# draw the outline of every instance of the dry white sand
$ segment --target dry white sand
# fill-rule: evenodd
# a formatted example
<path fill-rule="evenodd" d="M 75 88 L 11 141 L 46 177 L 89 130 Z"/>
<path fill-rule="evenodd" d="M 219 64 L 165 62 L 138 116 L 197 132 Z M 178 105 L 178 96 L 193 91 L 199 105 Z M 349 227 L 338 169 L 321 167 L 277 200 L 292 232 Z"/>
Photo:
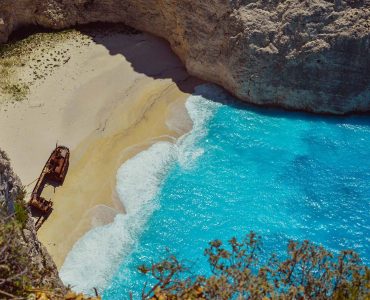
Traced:
<path fill-rule="evenodd" d="M 95 37 L 95 42 L 85 45 L 66 42 L 59 47 L 68 47 L 71 52 L 71 59 L 40 83 L 31 87 L 28 99 L 0 110 L 0 145 L 8 154 L 12 161 L 13 167 L 25 185 L 31 183 L 39 174 L 50 153 L 57 143 L 71 148 L 71 164 L 64 185 L 55 191 L 49 188 L 44 193 L 54 201 L 54 210 L 38 233 L 40 239 L 48 249 L 59 268 L 62 264 L 66 255 L 76 241 L 90 228 L 111 222 L 117 212 L 125 211 L 115 195 L 115 179 L 116 171 L 123 162 L 156 141 L 176 138 L 191 128 L 191 123 L 186 113 L 184 103 L 189 93 L 199 81 L 189 76 L 182 65 L 164 41 L 146 34 L 129 35 L 120 33 L 113 33 L 108 35 Z M 33 189 L 31 184 L 27 190 Z M 173 124 L 170 129 L 168 124 Z"/>

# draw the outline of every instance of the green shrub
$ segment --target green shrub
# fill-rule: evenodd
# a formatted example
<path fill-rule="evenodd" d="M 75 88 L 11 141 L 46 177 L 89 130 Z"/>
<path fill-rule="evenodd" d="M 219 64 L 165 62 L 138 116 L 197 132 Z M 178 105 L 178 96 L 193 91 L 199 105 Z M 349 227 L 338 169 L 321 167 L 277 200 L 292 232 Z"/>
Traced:
<path fill-rule="evenodd" d="M 301 243 L 289 242 L 286 259 L 278 259 L 276 255 L 272 255 L 266 264 L 262 264 L 261 259 L 262 244 L 261 238 L 252 233 L 240 241 L 234 238 L 225 245 L 219 240 L 211 242 L 209 248 L 204 251 L 210 265 L 211 275 L 191 274 L 188 268 L 173 255 L 158 263 L 140 266 L 139 271 L 150 278 L 150 285 L 146 284 L 142 293 L 142 299 L 161 299 L 165 300 L 196 299 L 222 300 L 233 299 L 264 299 L 297 299 L 342 300 L 347 299 L 370 300 L 370 270 L 362 264 L 360 259 L 354 251 L 343 251 L 337 256 L 326 250 L 307 241 Z"/>
<path fill-rule="evenodd" d="M 0 295 L 0 299 L 4 299 L 3 297 L 5 294 L 3 292 L 16 296 L 26 296 L 26 290 L 31 286 L 31 276 L 28 275 L 33 273 L 32 265 L 29 262 L 28 254 L 25 247 L 20 246 L 21 236 L 21 230 L 20 226 L 16 220 L 12 218 L 4 219 L 0 218 Z"/>
<path fill-rule="evenodd" d="M 23 229 L 24 228 L 28 219 L 28 214 L 27 209 L 23 203 L 16 202 L 15 205 L 15 216 L 16 220 L 20 225 Z"/>
<path fill-rule="evenodd" d="M 24 200 L 26 193 L 26 191 L 23 187 L 19 192 L 15 201 L 15 218 L 21 227 L 22 228 L 24 228 L 26 225 L 28 218 L 28 213 L 27 206 Z"/>

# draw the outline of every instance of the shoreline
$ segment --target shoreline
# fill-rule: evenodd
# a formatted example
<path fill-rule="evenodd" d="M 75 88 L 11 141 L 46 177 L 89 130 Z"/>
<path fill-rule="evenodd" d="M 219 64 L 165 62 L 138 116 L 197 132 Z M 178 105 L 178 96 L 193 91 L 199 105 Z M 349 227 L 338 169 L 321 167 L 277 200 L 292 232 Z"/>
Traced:
<path fill-rule="evenodd" d="M 116 192 L 116 175 L 119 168 L 124 162 L 150 147 L 154 143 L 161 141 L 172 141 L 187 132 L 179 133 L 165 128 L 166 116 L 166 98 L 163 97 L 144 113 L 134 126 L 129 128 L 127 134 L 117 131 L 105 137 L 90 136 L 72 151 L 71 166 L 64 185 L 57 190 L 53 198 L 55 203 L 53 212 L 38 233 L 39 239 L 47 248 L 59 269 L 62 265 L 66 256 L 78 239 L 93 228 L 111 223 L 116 215 L 120 213 L 125 213 L 125 209 Z M 64 232 L 68 232 L 68 236 L 57 236 L 54 229 L 62 227 Z M 188 96 L 179 94 L 177 101 L 179 105 L 183 105 Z M 172 86 L 171 93 L 179 93 Z M 149 133 L 145 130 L 153 125 Z M 67 223 L 70 219 L 76 221 L 72 223 Z M 67 212 L 72 206 L 74 211 Z M 93 165 L 89 165 L 91 161 L 95 161 Z M 63 212 L 62 216 L 55 212 Z"/>
<path fill-rule="evenodd" d="M 38 232 L 39 239 L 44 244 L 59 268 L 76 241 L 92 228 L 112 222 L 116 214 L 124 212 L 124 208 L 117 198 L 115 176 L 119 167 L 127 160 L 156 142 L 174 140 L 191 129 L 191 121 L 187 114 L 184 104 L 190 93 L 201 81 L 188 75 L 184 67 L 165 42 L 158 38 L 145 34 L 130 35 L 121 33 L 111 33 L 106 36 L 102 35 L 89 44 L 84 44 L 65 42 L 60 47 L 68 47 L 71 54 L 69 61 L 41 82 L 31 87 L 28 99 L 12 105 L 0 105 L 0 126 L 7 129 L 0 133 L 1 146 L 9 155 L 16 171 L 25 185 L 37 177 L 56 141 L 71 148 L 71 156 L 70 167 L 64 185 L 54 190 L 47 188 L 44 193 L 54 201 L 54 210 Z M 29 185 L 28 192 L 34 187 Z M 166 74 L 158 78 L 157 74 Z"/>

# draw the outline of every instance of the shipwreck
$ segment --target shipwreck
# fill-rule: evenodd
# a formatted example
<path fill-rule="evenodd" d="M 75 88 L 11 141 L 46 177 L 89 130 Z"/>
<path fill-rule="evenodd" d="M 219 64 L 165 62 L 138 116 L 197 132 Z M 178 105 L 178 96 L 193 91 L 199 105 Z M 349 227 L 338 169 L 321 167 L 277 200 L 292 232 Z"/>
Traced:
<path fill-rule="evenodd" d="M 53 208 L 53 204 L 51 200 L 50 201 L 41 196 L 46 184 L 56 187 L 62 185 L 68 172 L 70 152 L 68 148 L 64 146 L 58 146 L 58 144 L 51 154 L 44 167 L 40 175 L 32 192 L 30 201 L 29 202 L 29 206 L 31 207 L 32 215 L 36 217 L 36 230 L 38 230 L 50 214 Z"/>

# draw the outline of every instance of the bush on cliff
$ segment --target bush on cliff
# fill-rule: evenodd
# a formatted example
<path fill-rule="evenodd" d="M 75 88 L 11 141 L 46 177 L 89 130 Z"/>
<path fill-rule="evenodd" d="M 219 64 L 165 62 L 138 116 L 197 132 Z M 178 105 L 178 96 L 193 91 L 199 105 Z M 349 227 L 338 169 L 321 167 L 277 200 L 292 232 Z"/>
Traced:
<path fill-rule="evenodd" d="M 21 231 L 21 226 L 14 218 L 0 218 L 0 299 L 8 298 L 10 295 L 19 296 L 24 296 L 26 292 L 25 292 L 30 286 L 32 275 L 36 270 L 32 270 L 32 264 L 30 264 L 28 254 L 25 247 L 20 247 Z"/>
<path fill-rule="evenodd" d="M 262 246 L 261 239 L 252 233 L 240 242 L 234 238 L 229 241 L 227 245 L 218 240 L 211 242 L 209 248 L 205 250 L 211 269 L 211 276 L 195 276 L 190 273 L 188 268 L 173 255 L 163 261 L 147 266 L 139 266 L 139 271 L 149 277 L 151 284 L 146 286 L 142 293 L 142 299 L 172 299 L 257 299 L 333 299 L 337 300 L 352 299 L 370 299 L 370 270 L 362 264 L 360 259 L 354 251 L 342 251 L 339 255 L 335 256 L 330 252 L 307 241 L 301 243 L 289 242 L 286 259 L 280 260 L 274 255 L 270 258 L 267 264 L 261 266 L 260 257 Z"/>
<path fill-rule="evenodd" d="M 14 207 L 15 205 L 15 218 L 19 225 L 23 228 L 25 227 L 28 219 L 28 214 L 27 205 L 24 200 L 26 195 L 26 191 L 23 187 L 19 192 L 15 200 Z"/>

